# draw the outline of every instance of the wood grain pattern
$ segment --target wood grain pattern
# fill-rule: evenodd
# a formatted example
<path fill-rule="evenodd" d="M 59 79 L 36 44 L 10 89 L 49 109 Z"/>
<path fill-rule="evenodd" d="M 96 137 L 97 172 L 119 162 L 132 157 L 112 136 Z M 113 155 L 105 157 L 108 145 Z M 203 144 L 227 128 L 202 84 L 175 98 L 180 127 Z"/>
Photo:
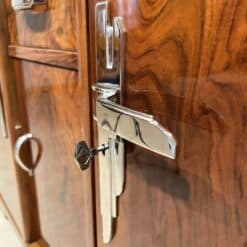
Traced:
<path fill-rule="evenodd" d="M 10 142 L 12 147 L 14 146 L 17 139 L 23 134 L 27 133 L 28 129 L 25 107 L 22 97 L 18 93 L 18 85 L 13 70 L 13 65 L 8 55 L 8 29 L 6 12 L 6 7 L 4 1 L 0 1 L 0 14 L 1 18 L 0 27 L 0 76 L 3 95 L 4 106 L 6 117 Z M 21 212 L 23 224 L 19 226 L 22 232 L 24 241 L 27 242 L 33 242 L 40 238 L 39 219 L 37 209 L 37 204 L 34 178 L 32 178 L 17 165 L 13 162 L 12 166 L 8 167 L 13 170 L 16 176 L 18 188 Z M 23 150 L 24 155 L 23 160 L 27 165 L 32 163 L 31 151 L 28 145 Z"/>
<path fill-rule="evenodd" d="M 119 202 L 119 216 L 116 225 L 116 236 L 109 246 L 116 247 L 133 246 L 137 247 L 150 246 L 161 247 L 165 246 L 180 247 L 245 247 L 247 243 L 247 140 L 246 136 L 247 74 L 246 58 L 247 52 L 246 36 L 247 32 L 246 17 L 247 5 L 245 0 L 229 0 L 223 1 L 199 0 L 160 0 L 156 1 L 140 0 L 112 0 L 113 10 L 112 16 L 123 16 L 127 31 L 126 72 L 124 86 L 125 90 L 124 105 L 151 114 L 165 126 L 174 133 L 178 141 L 178 155 L 176 161 L 167 160 L 133 145 L 127 144 L 126 179 L 125 191 Z M 104 246 L 101 241 L 100 213 L 98 208 L 98 246 Z M 91 3 L 91 31 L 93 28 L 94 3 Z M 96 183 L 98 180 L 98 170 L 96 169 Z M 95 67 L 91 70 L 94 77 Z M 95 44 L 93 40 L 89 44 Z"/>
<path fill-rule="evenodd" d="M 51 246 L 67 246 L 80 247 L 92 238 L 91 227 L 87 222 L 93 214 L 91 208 L 85 207 L 91 203 L 88 200 L 91 188 L 91 183 L 87 185 L 85 178 L 86 174 L 81 173 L 74 161 L 74 146 L 82 137 L 83 122 L 87 121 L 81 119 L 82 99 L 81 83 L 78 80 L 78 73 L 75 71 L 52 67 L 14 59 L 15 74 L 18 74 L 19 91 L 24 95 L 27 111 L 27 116 L 30 132 L 39 139 L 42 144 L 43 150 L 41 159 L 35 173 L 40 221 L 40 225 L 43 239 Z"/>
<path fill-rule="evenodd" d="M 49 49 L 41 49 L 28 47 L 16 46 L 11 45 L 8 47 L 9 55 L 12 57 L 21 59 L 50 65 L 64 68 L 77 70 L 78 68 L 78 56 L 77 52 L 66 51 Z"/>
<path fill-rule="evenodd" d="M 74 0 L 67 1 L 67 0 L 48 0 L 48 6 L 35 6 L 32 10 L 18 11 L 14 11 L 11 7 L 11 0 L 4 0 L 7 4 L 8 8 L 8 19 L 10 34 L 10 44 L 13 45 L 41 48 L 59 49 L 73 51 L 77 51 L 76 36 L 76 1 Z"/>

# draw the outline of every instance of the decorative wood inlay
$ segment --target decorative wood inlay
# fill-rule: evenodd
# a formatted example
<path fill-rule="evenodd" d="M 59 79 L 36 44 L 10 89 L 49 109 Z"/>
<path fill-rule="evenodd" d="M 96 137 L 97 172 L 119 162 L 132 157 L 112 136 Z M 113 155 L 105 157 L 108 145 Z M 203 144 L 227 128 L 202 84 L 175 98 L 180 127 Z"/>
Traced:
<path fill-rule="evenodd" d="M 77 52 L 58 50 L 48 49 L 44 49 L 28 47 L 16 46 L 10 45 L 8 48 L 10 57 L 13 57 L 21 59 L 40 63 L 45 64 L 71 69 L 73 69 L 77 70 L 78 68 L 78 54 Z"/>

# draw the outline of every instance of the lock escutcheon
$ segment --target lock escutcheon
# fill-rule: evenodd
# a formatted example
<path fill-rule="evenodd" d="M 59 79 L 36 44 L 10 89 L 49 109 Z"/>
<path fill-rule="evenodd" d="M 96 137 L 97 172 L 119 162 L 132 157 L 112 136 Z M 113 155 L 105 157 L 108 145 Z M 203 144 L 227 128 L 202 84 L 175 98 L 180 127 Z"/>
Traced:
<path fill-rule="evenodd" d="M 96 155 L 101 152 L 103 153 L 110 148 L 108 144 L 104 145 L 104 144 L 99 147 L 95 148 L 89 148 L 85 141 L 80 141 L 80 142 L 76 144 L 74 157 L 78 165 L 81 170 L 85 170 L 89 168 L 91 162 L 95 155 Z"/>

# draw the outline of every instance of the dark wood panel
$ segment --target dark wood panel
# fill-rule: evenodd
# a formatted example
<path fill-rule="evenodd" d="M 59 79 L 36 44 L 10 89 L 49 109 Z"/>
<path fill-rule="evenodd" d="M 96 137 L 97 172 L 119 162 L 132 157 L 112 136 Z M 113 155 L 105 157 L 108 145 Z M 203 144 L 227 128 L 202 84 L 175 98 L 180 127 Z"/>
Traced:
<path fill-rule="evenodd" d="M 43 49 L 27 47 L 17 46 L 10 45 L 8 48 L 10 56 L 16 58 L 27 60 L 44 64 L 46 64 L 60 67 L 77 70 L 78 68 L 78 53 L 76 52 L 58 50 L 48 49 Z"/>
<path fill-rule="evenodd" d="M 126 180 L 125 192 L 119 201 L 119 213 L 115 238 L 109 246 L 125 247 L 130 246 L 140 247 L 144 246 L 203 247 L 213 246 L 236 247 L 243 247 L 247 245 L 247 147 L 246 130 L 247 78 L 246 53 L 247 49 L 246 38 L 247 33 L 246 16 L 247 5 L 245 0 L 210 1 L 187 0 L 163 0 L 157 1 L 117 0 L 112 2 L 113 16 L 119 15 L 123 16 L 127 31 L 126 72 L 124 86 L 125 90 L 124 105 L 151 114 L 165 126 L 174 133 L 178 141 L 178 155 L 175 161 L 168 160 L 130 144 L 127 145 Z M 98 208 L 98 245 L 102 247 L 100 213 Z M 93 27 L 94 1 L 91 1 L 91 31 Z M 95 68 L 91 68 L 92 77 L 95 78 Z M 98 170 L 96 165 L 96 181 L 98 181 Z M 90 44 L 94 44 L 92 33 Z M 90 54 L 95 54 L 93 48 Z"/>
<path fill-rule="evenodd" d="M 11 0 L 4 0 L 7 2 L 8 10 L 8 19 L 10 34 L 10 44 L 15 45 L 31 47 L 44 48 L 58 49 L 74 51 L 77 50 L 76 43 L 76 13 L 75 0 L 48 0 L 48 7 L 42 6 L 36 6 L 30 10 L 18 11 L 14 11 L 11 7 Z"/>
<path fill-rule="evenodd" d="M 19 75 L 18 81 L 25 97 L 29 127 L 30 132 L 40 140 L 43 148 L 41 160 L 37 168 L 35 173 L 40 221 L 42 236 L 50 246 L 71 246 L 78 247 L 83 245 L 83 243 L 87 243 L 90 232 L 91 226 L 86 223 L 92 212 L 92 208 L 87 207 L 90 202 L 87 201 L 85 190 L 90 189 L 91 184 L 87 184 L 86 175 L 81 172 L 76 165 L 73 157 L 75 143 L 81 140 L 83 127 L 81 116 L 81 103 L 82 96 L 81 85 L 78 79 L 78 73 L 75 71 L 52 67 L 19 60 L 15 60 L 15 73 Z"/>

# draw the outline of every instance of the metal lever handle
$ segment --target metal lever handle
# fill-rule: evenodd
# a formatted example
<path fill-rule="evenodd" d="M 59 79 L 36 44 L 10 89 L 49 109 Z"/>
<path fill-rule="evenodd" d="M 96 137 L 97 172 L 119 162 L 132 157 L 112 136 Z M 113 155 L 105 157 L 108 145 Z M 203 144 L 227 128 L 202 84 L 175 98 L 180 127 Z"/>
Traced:
<path fill-rule="evenodd" d="M 36 138 L 30 133 L 28 133 L 18 138 L 15 145 L 14 150 L 14 156 L 16 161 L 19 166 L 31 176 L 34 176 L 34 171 L 38 165 L 39 162 L 41 158 L 41 145 L 40 141 Z M 38 153 L 36 158 L 32 165 L 32 167 L 30 168 L 24 163 L 21 157 L 21 152 L 23 145 L 29 141 L 35 141 L 37 145 L 38 149 Z"/>
<path fill-rule="evenodd" d="M 104 143 L 109 142 L 110 150 L 105 156 L 101 155 L 99 157 L 100 169 L 100 179 L 101 213 L 103 225 L 103 239 L 104 243 L 109 243 L 111 240 L 113 235 L 112 226 L 112 219 L 117 217 L 116 199 L 122 194 L 124 185 L 124 148 L 123 139 L 143 147 L 149 150 L 169 158 L 174 159 L 176 158 L 176 141 L 172 133 L 170 132 L 162 126 L 150 115 L 130 109 L 114 102 L 116 101 L 120 88 L 115 85 L 108 85 L 104 83 L 97 83 L 92 89 L 100 94 L 99 95 L 96 104 L 96 115 L 98 130 L 99 142 Z"/>
<path fill-rule="evenodd" d="M 116 90 L 111 89 L 102 87 L 102 85 L 97 85 L 92 88 L 96 91 L 101 93 L 101 96 L 98 98 L 96 106 L 96 111 L 98 127 L 102 128 L 110 133 L 110 135 L 117 136 L 130 142 L 136 144 L 156 153 L 175 160 L 176 154 L 176 141 L 172 133 L 166 129 L 155 120 L 152 115 L 149 115 L 141 112 L 135 111 L 131 109 L 118 104 L 110 100 L 112 96 L 116 94 Z"/>

